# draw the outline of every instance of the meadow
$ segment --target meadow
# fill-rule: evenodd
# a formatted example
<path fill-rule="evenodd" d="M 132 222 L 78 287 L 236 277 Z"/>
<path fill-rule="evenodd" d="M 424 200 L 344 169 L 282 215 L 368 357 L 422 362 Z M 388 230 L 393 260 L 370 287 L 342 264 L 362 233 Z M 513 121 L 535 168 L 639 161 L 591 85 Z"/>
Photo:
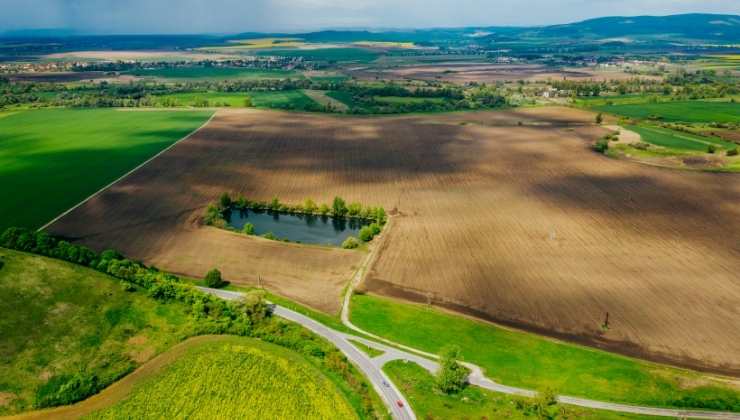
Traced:
<path fill-rule="evenodd" d="M 272 69 L 258 69 L 235 67 L 217 67 L 195 66 L 182 66 L 178 67 L 147 69 L 137 70 L 125 73 L 135 76 L 169 79 L 178 79 L 189 80 L 193 79 L 214 80 L 239 79 L 272 79 L 299 78 L 303 77 L 301 73 L 292 70 Z"/>
<path fill-rule="evenodd" d="M 403 393 L 418 416 L 427 420 L 436 420 L 447 419 L 451 420 L 476 419 L 510 419 L 517 420 L 537 418 L 571 418 L 609 420 L 622 419 L 648 419 L 653 417 L 640 416 L 606 411 L 592 410 L 563 405 L 553 406 L 540 399 L 530 399 L 510 396 L 469 385 L 461 392 L 454 394 L 445 394 L 436 389 L 434 377 L 419 365 L 396 360 L 387 364 L 382 368 Z M 546 408 L 550 412 L 557 413 L 560 417 L 538 417 Z"/>
<path fill-rule="evenodd" d="M 210 117 L 211 112 L 157 111 L 153 112 L 120 111 L 113 109 L 45 109 L 13 113 L 0 119 L 0 196 L 5 197 L 0 203 L 0 230 L 13 226 L 37 228 L 96 191 L 196 129 Z"/>
<path fill-rule="evenodd" d="M 740 123 L 740 103 L 725 101 L 675 101 L 652 103 L 629 102 L 640 100 L 629 96 L 620 103 L 597 105 L 593 107 L 600 111 L 636 119 L 653 119 L 657 117 L 666 122 L 687 122 L 691 123 L 706 122 L 729 123 Z"/>
<path fill-rule="evenodd" d="M 136 384 L 130 395 L 109 408 L 92 414 L 85 418 L 94 419 L 143 418 L 167 418 L 184 417 L 194 419 L 271 418 L 331 419 L 355 419 L 359 417 L 332 381 L 302 357 L 281 347 L 246 338 L 224 337 L 219 340 L 202 342 L 190 347 L 186 352 L 156 374 Z"/>
<path fill-rule="evenodd" d="M 679 132 L 661 127 L 644 125 L 629 125 L 625 127 L 639 134 L 643 141 L 659 146 L 682 151 L 689 151 L 706 152 L 709 146 L 713 146 L 720 150 L 722 149 L 727 150 L 737 148 L 736 144 L 726 141 L 716 137 L 704 136 L 699 136 L 683 132 Z"/>
<path fill-rule="evenodd" d="M 464 359 L 481 366 L 489 377 L 503 384 L 538 390 L 551 389 L 558 393 L 602 400 L 659 406 L 684 406 L 689 403 L 701 407 L 740 411 L 740 390 L 719 380 L 712 380 L 701 374 L 648 363 L 602 351 L 551 340 L 532 334 L 506 329 L 490 324 L 446 313 L 428 306 L 405 304 L 393 300 L 367 295 L 353 295 L 350 320 L 358 327 L 391 340 L 429 352 L 436 353 L 451 343 L 460 346 Z"/>
<path fill-rule="evenodd" d="M 0 337 L 0 415 L 28 410 L 32 408 L 69 403 L 68 398 L 76 395 L 81 398 L 106 386 L 179 341 L 192 327 L 184 305 L 161 304 L 142 294 L 126 292 L 118 282 L 103 274 L 68 263 L 0 248 L 0 260 L 4 261 L 0 276 Z M 72 389 L 65 392 L 60 391 L 65 386 Z M 75 390 L 75 383 L 82 386 Z"/>

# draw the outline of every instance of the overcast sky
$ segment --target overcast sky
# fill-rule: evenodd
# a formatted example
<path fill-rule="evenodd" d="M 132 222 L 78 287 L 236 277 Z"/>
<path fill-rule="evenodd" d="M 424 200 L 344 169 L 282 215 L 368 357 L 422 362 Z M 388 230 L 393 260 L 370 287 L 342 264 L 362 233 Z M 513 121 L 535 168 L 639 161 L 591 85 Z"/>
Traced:
<path fill-rule="evenodd" d="M 572 22 L 592 17 L 620 15 L 660 15 L 695 12 L 740 14 L 740 0 L 0 0 L 0 31 L 35 28 L 68 28 L 84 32 L 107 33 L 224 33 L 256 31 L 296 31 L 326 28 L 369 27 L 399 28 L 479 26 L 486 25 L 536 25 Z"/>

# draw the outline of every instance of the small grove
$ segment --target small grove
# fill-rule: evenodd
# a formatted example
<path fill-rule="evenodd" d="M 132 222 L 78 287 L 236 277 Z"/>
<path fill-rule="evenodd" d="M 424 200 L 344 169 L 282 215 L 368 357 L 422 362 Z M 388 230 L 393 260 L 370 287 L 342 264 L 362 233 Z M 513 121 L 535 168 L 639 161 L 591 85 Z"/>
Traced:
<path fill-rule="evenodd" d="M 331 205 L 325 204 L 319 205 L 311 199 L 307 199 L 304 203 L 294 205 L 283 203 L 276 196 L 270 201 L 261 201 L 251 200 L 241 195 L 235 198 L 228 193 L 223 193 L 217 202 L 211 203 L 207 208 L 202 222 L 207 225 L 232 230 L 229 226 L 227 220 L 231 211 L 255 210 L 277 212 L 291 214 L 297 214 L 360 220 L 372 223 L 361 228 L 358 239 L 364 242 L 368 242 L 381 232 L 387 221 L 387 213 L 383 207 L 364 206 L 355 202 L 348 204 L 342 197 L 335 197 Z M 360 243 L 356 238 L 350 237 L 341 245 L 348 250 L 359 247 Z M 250 235 L 254 234 L 254 225 L 247 223 L 241 231 L 245 234 Z M 274 240 L 281 240 L 270 233 L 266 233 L 263 237 Z"/>
<path fill-rule="evenodd" d="M 119 279 L 124 289 L 131 292 L 142 291 L 157 301 L 184 304 L 193 324 L 190 335 L 225 334 L 257 338 L 298 352 L 329 376 L 337 384 L 360 415 L 365 418 L 379 418 L 377 398 L 370 389 L 366 381 L 340 351 L 321 338 L 308 332 L 298 325 L 279 320 L 271 316 L 271 309 L 265 302 L 263 292 L 255 291 L 248 293 L 242 301 L 228 302 L 200 291 L 176 276 L 128 259 L 112 249 L 98 253 L 84 246 L 76 245 L 42 232 L 21 228 L 8 228 L 0 237 L 0 247 L 36 254 L 66 261 L 93 269 Z M 74 403 L 98 392 L 111 383 L 101 381 L 92 373 L 82 371 L 77 374 L 43 385 L 40 399 L 36 400 L 35 407 L 40 408 Z"/>

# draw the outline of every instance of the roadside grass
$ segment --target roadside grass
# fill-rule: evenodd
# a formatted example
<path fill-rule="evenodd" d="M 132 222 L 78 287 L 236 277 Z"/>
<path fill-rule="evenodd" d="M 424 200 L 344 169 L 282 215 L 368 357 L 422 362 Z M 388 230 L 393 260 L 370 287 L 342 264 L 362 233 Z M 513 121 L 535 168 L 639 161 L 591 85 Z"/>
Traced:
<path fill-rule="evenodd" d="M 136 385 L 133 391 L 127 398 L 107 409 L 93 414 L 88 417 L 94 419 L 134 418 L 174 418 L 178 417 L 201 418 L 278 418 L 341 419 L 358 418 L 353 408 L 331 380 L 300 355 L 275 345 L 241 337 L 225 337 L 219 341 L 203 343 L 189 348 L 187 352 L 157 374 Z"/>
<path fill-rule="evenodd" d="M 75 377 L 95 378 L 96 387 L 101 388 L 113 382 L 147 360 L 178 342 L 189 333 L 191 325 L 184 306 L 173 304 L 161 304 L 142 294 L 124 291 L 119 283 L 103 274 L 68 263 L 0 248 L 0 258 L 5 262 L 0 272 L 0 342 L 0 392 L 12 395 L 7 405 L 0 404 L 0 416 L 33 408 L 35 401 L 53 401 L 57 388 L 48 384 L 63 383 Z"/>
<path fill-rule="evenodd" d="M 706 122 L 729 123 L 740 123 L 740 102 L 695 100 L 691 101 L 672 101 L 653 103 L 618 103 L 620 100 L 614 100 L 614 105 L 603 105 L 593 106 L 596 110 L 635 119 L 649 119 L 656 116 L 666 122 L 687 122 L 691 123 Z"/>
<path fill-rule="evenodd" d="M 338 48 L 297 49 L 273 49 L 257 51 L 256 55 L 264 56 L 301 57 L 307 60 L 312 61 L 351 62 L 369 63 L 381 56 L 378 52 L 365 48 L 345 47 L 347 48 L 340 47 Z"/>
<path fill-rule="evenodd" d="M 607 401 L 670 407 L 688 407 L 740 411 L 740 389 L 700 373 L 650 363 L 598 350 L 548 339 L 532 334 L 502 328 L 491 324 L 454 315 L 426 306 L 401 303 L 386 298 L 355 294 L 352 299 L 351 318 L 353 323 L 364 330 L 402 344 L 437 354 L 450 343 L 461 347 L 464 360 L 480 365 L 490 378 L 503 384 L 537 390 L 552 389 L 558 393 Z"/>
<path fill-rule="evenodd" d="M 639 134 L 643 141 L 659 146 L 684 151 L 689 151 L 706 152 L 709 145 L 715 146 L 719 149 L 730 149 L 736 147 L 735 143 L 728 142 L 716 137 L 704 136 L 700 136 L 668 129 L 660 127 L 644 125 L 628 125 L 626 128 Z"/>
<path fill-rule="evenodd" d="M 147 69 L 135 70 L 123 73 L 136 76 L 171 79 L 212 79 L 216 80 L 237 79 L 270 79 L 303 78 L 302 74 L 298 72 L 290 70 L 274 69 L 258 69 L 238 67 L 217 67 L 195 66 L 176 67 Z"/>
<path fill-rule="evenodd" d="M 11 226 L 37 228 L 178 140 L 186 136 L 205 122 L 212 115 L 211 111 L 161 111 L 151 112 L 121 111 L 113 109 L 42 109 L 19 112 L 0 118 L 0 198 L 0 232 Z M 44 205 L 35 205 L 41 200 Z"/>
<path fill-rule="evenodd" d="M 382 351 L 366 345 L 358 341 L 354 340 L 349 340 L 352 344 L 369 356 L 371 358 L 377 357 L 383 355 L 385 352 Z"/>
<path fill-rule="evenodd" d="M 384 371 L 404 395 L 411 405 L 418 417 L 430 420 L 441 419 L 516 419 L 547 418 L 578 418 L 611 420 L 612 419 L 652 419 L 656 417 L 642 416 L 599 410 L 594 410 L 564 405 L 557 405 L 557 417 L 539 417 L 536 400 L 502 394 L 474 386 L 468 386 L 462 392 L 455 394 L 444 394 L 435 388 L 435 379 L 431 374 L 415 363 L 397 360 L 388 363 L 383 367 Z"/>

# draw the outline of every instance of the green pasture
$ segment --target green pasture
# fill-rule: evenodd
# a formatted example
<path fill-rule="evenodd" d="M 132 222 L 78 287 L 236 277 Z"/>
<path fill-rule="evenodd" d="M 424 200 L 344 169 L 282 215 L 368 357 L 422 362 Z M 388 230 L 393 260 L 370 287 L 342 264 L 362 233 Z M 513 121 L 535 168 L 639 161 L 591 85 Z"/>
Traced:
<path fill-rule="evenodd" d="M 680 122 L 695 123 L 706 122 L 729 123 L 740 123 L 740 103 L 727 101 L 675 101 L 652 103 L 630 103 L 624 98 L 622 104 L 615 101 L 613 105 L 602 104 L 593 107 L 598 110 L 603 112 L 640 120 L 658 118 L 662 121 L 669 122 Z"/>

